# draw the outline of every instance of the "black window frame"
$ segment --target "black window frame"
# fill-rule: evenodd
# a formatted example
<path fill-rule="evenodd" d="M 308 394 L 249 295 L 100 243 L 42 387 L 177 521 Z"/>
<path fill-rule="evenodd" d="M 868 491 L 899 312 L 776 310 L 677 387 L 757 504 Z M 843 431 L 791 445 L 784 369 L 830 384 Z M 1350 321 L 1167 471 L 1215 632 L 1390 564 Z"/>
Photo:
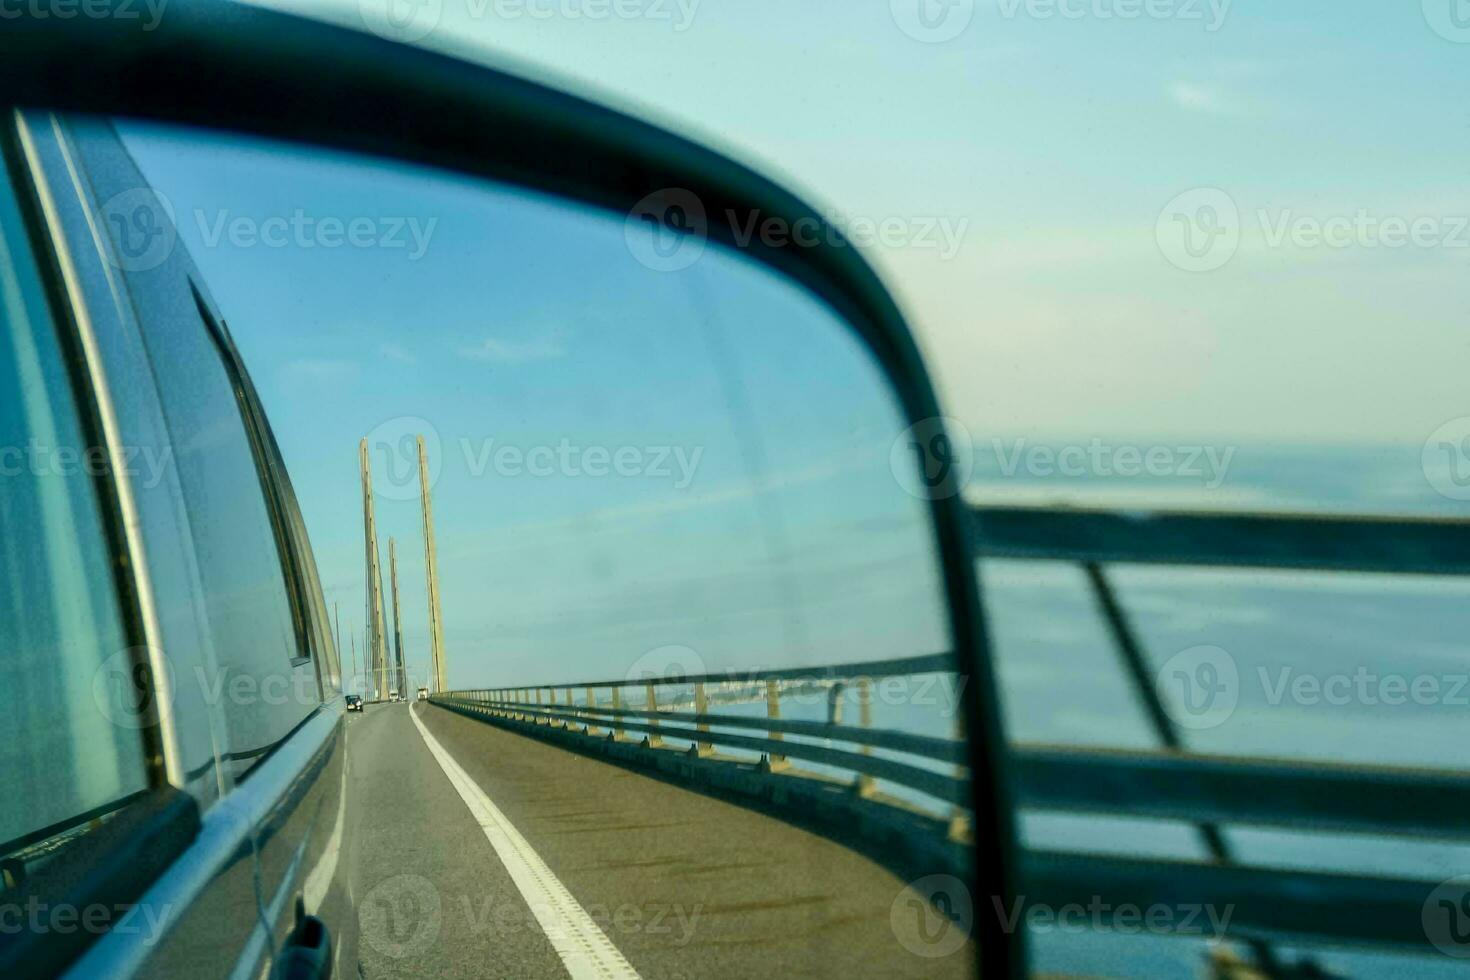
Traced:
<path fill-rule="evenodd" d="M 290 608 L 298 655 L 289 659 L 292 669 L 315 661 L 319 696 L 325 700 L 325 686 L 315 633 L 321 626 L 316 620 L 304 569 L 304 556 L 289 514 L 289 506 L 279 473 L 281 468 L 279 451 L 242 358 L 224 321 L 191 276 L 188 286 L 202 322 L 219 356 L 232 390 L 248 440 L 277 549 Z"/>

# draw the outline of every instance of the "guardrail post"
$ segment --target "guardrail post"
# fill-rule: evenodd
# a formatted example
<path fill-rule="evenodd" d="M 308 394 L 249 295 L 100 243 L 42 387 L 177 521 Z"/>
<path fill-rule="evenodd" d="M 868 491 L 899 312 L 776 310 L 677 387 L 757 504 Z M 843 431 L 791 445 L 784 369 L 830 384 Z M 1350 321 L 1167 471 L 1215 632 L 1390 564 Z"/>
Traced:
<path fill-rule="evenodd" d="M 597 735 L 597 728 L 595 724 L 597 717 L 594 711 L 597 706 L 593 687 L 587 686 L 585 690 L 587 706 L 587 716 L 584 734 L 591 736 Z"/>
<path fill-rule="evenodd" d="M 708 709 L 705 685 L 702 681 L 694 684 L 694 706 L 696 715 L 704 715 L 708 713 Z M 713 754 L 713 744 L 706 741 L 697 741 L 691 748 L 690 753 L 697 757 L 705 757 Z M 707 723 L 699 722 L 697 726 L 698 731 L 707 733 L 711 728 Z"/>
<path fill-rule="evenodd" d="M 547 687 L 549 702 L 548 707 L 554 709 L 557 705 L 557 697 L 555 688 Z M 548 722 L 549 726 L 554 728 L 563 727 L 561 722 L 554 715 L 548 718 Z"/>
<path fill-rule="evenodd" d="M 657 747 L 662 745 L 662 739 L 657 730 L 659 723 L 657 717 L 657 704 L 655 687 L 650 681 L 646 686 L 646 709 L 649 713 L 648 722 L 653 731 L 645 735 L 643 742 L 645 747 Z"/>
<path fill-rule="evenodd" d="M 614 715 L 613 720 L 613 727 L 608 737 L 614 741 L 621 740 L 624 736 L 624 730 L 621 724 L 621 715 Z M 617 686 L 612 686 L 612 708 L 616 711 L 621 710 L 621 688 Z"/>
<path fill-rule="evenodd" d="M 780 716 L 779 686 L 777 681 L 773 679 L 765 680 L 768 719 L 779 720 Z M 776 772 L 789 768 L 790 764 L 785 756 L 772 752 L 762 758 L 760 766 L 764 772 Z M 769 739 L 777 742 L 784 741 L 783 733 L 779 731 L 768 731 Z"/>
<path fill-rule="evenodd" d="M 872 683 L 870 678 L 862 677 L 857 680 L 857 694 L 859 706 L 859 724 L 865 730 L 872 726 Z M 859 772 L 854 787 L 855 791 L 862 797 L 868 797 L 876 793 L 876 782 L 871 775 Z M 871 744 L 863 743 L 860 748 L 860 753 L 867 758 L 872 756 L 872 748 Z"/>
<path fill-rule="evenodd" d="M 843 697 L 846 687 L 841 681 L 828 688 L 828 725 L 841 725 L 843 716 Z"/>
<path fill-rule="evenodd" d="M 538 709 L 543 706 L 543 690 L 539 687 L 535 689 L 536 695 L 535 703 Z M 546 719 L 542 715 L 538 714 L 533 719 L 536 725 L 544 724 Z"/>
<path fill-rule="evenodd" d="M 968 842 L 971 838 L 971 828 L 968 813 L 962 806 L 956 805 L 952 811 L 948 828 L 948 837 L 953 841 Z M 956 739 L 962 744 L 967 740 L 963 713 L 957 712 L 955 722 Z M 957 778 L 964 779 L 968 774 L 967 766 L 963 763 L 957 763 L 954 768 L 954 773 Z"/>

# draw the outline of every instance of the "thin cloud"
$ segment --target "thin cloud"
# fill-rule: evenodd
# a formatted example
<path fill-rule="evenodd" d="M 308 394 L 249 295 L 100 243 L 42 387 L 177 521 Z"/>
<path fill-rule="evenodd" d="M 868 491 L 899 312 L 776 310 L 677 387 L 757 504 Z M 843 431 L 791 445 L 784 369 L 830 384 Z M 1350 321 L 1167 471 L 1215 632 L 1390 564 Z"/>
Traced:
<path fill-rule="evenodd" d="M 1241 108 L 1214 87 L 1179 81 L 1172 84 L 1169 89 L 1169 95 L 1176 104 L 1185 109 L 1216 115 L 1237 115 L 1242 113 Z"/>
<path fill-rule="evenodd" d="M 382 356 L 392 360 L 407 364 L 416 364 L 418 359 L 412 352 L 399 345 L 391 343 L 385 343 L 380 346 L 379 351 Z"/>
<path fill-rule="evenodd" d="M 478 360 L 501 363 L 525 363 L 562 357 L 567 352 L 558 337 L 545 337 L 524 341 L 516 341 L 497 338 L 488 338 L 475 347 L 461 348 L 460 352 L 463 356 Z"/>

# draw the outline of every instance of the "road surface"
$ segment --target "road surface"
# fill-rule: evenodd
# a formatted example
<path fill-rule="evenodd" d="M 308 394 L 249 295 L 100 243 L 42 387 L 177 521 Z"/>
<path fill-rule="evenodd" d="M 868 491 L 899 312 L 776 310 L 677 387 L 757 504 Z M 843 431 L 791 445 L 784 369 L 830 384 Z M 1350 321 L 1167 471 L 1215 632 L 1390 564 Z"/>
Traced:
<path fill-rule="evenodd" d="M 847 848 L 768 816 L 488 725 L 426 703 L 372 705 L 348 718 L 350 847 L 347 854 L 350 889 L 359 914 L 361 973 L 370 980 L 393 977 L 634 980 L 694 980 L 698 978 L 906 977 L 939 979 L 973 975 L 973 949 L 938 930 L 900 878 Z"/>

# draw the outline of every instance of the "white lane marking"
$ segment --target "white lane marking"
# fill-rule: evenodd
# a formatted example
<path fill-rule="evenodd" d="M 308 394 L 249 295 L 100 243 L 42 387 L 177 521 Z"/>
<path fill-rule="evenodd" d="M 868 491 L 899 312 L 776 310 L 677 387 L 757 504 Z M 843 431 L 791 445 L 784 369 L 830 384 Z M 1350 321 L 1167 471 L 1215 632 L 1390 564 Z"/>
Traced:
<path fill-rule="evenodd" d="M 573 980 L 641 980 L 638 974 L 508 819 L 433 736 L 411 708 L 410 714 L 427 746 L 476 819 Z"/>
<path fill-rule="evenodd" d="M 322 854 L 306 878 L 303 889 L 303 900 L 308 914 L 315 914 L 320 910 L 332 881 L 338 863 L 344 830 L 348 763 L 346 753 L 344 749 L 339 795 L 339 805 L 333 829 Z"/>

